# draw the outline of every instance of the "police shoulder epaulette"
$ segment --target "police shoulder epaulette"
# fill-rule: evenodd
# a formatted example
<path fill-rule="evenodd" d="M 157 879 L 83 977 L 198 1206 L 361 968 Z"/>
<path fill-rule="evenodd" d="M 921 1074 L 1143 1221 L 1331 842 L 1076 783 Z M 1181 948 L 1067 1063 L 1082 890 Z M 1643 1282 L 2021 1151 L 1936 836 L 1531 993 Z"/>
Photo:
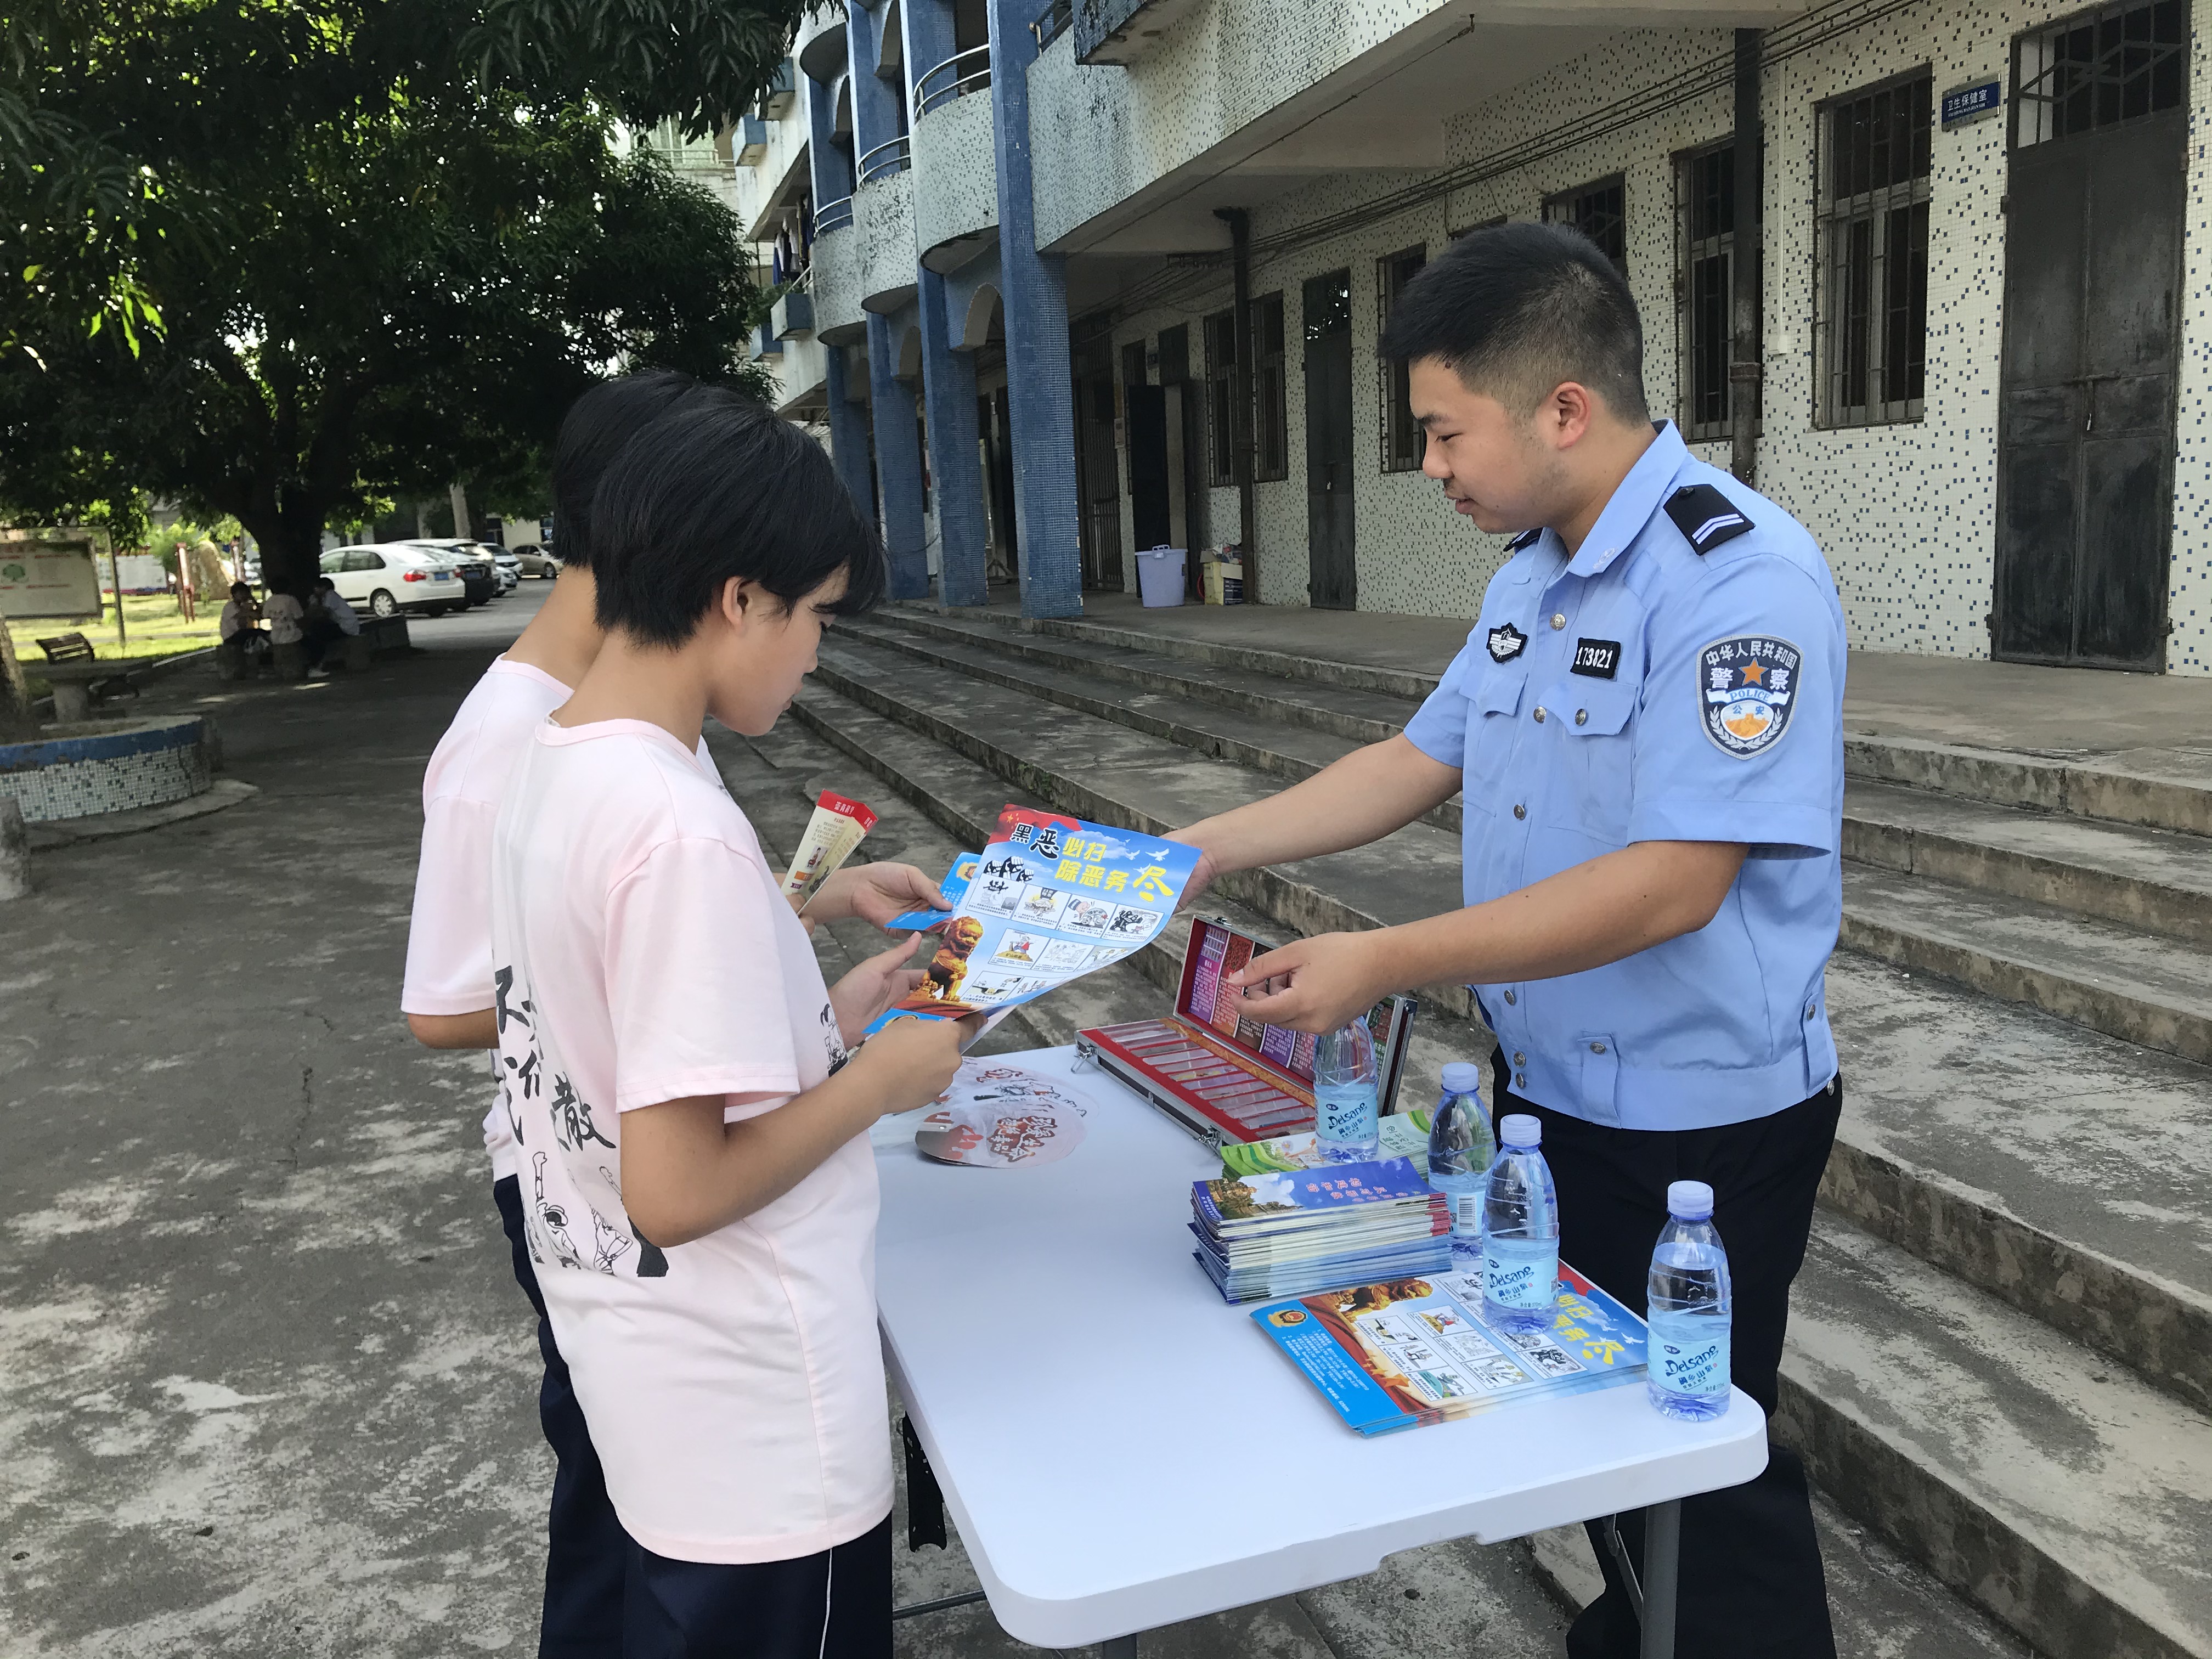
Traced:
<path fill-rule="evenodd" d="M 1507 545 L 1507 551 L 1517 553 L 1534 544 L 1541 538 L 1543 528 L 1540 526 L 1526 532 L 1510 540 Z"/>
<path fill-rule="evenodd" d="M 1699 556 L 1735 537 L 1747 533 L 1753 528 L 1753 522 L 1713 485 L 1699 483 L 1683 487 L 1667 500 L 1663 509 Z"/>

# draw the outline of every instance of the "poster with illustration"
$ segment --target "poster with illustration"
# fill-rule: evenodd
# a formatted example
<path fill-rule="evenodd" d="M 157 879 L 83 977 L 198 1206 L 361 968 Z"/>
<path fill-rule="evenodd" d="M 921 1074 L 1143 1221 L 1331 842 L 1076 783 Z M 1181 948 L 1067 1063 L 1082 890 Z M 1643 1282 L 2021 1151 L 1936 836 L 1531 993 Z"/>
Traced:
<path fill-rule="evenodd" d="M 944 915 L 922 985 L 878 1021 L 878 1026 L 908 1012 L 949 1018 L 1016 1006 L 1151 944 L 1170 921 L 1200 856 L 1194 847 L 1047 811 L 1008 805 L 951 912 Z"/>

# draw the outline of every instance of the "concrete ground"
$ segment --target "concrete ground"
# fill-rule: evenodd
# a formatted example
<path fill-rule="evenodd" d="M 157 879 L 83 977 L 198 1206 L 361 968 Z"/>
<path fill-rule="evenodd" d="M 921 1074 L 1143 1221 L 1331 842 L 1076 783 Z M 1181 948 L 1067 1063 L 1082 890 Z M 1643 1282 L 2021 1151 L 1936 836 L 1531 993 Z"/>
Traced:
<path fill-rule="evenodd" d="M 146 707 L 210 712 L 221 722 L 231 773 L 260 791 L 228 811 L 131 836 L 37 854 L 34 894 L 0 914 L 0 1112 L 10 1154 L 0 1170 L 0 1656 L 119 1659 L 210 1651 L 244 1659 L 532 1651 L 548 1462 L 531 1410 L 538 1361 L 490 1206 L 476 1127 L 488 1091 L 481 1057 L 432 1054 L 411 1043 L 396 1012 L 425 760 L 456 703 L 543 594 L 529 586 L 485 611 L 417 625 L 422 655 L 349 679 L 228 687 L 188 674 L 149 690 Z M 1563 1619 L 1518 1554 L 1447 1547 L 1393 1561 L 1370 1578 L 1182 1627 L 1148 1647 L 1148 1659 L 1249 1653 L 1381 1659 L 1443 1653 L 1555 1654 Z M 2212 684 L 2054 676 L 2046 734 L 2090 737 L 2115 696 L 2172 698 L 2130 708 L 2177 749 L 2212 725 Z M 1255 610 L 1152 615 L 1163 627 L 1227 623 L 1287 642 L 1318 629 L 1341 648 L 1414 651 L 1407 620 Z M 1954 719 L 1960 687 L 1989 666 L 1868 659 L 1895 678 L 1897 719 Z M 901 1626 L 902 1655 L 991 1656 L 1016 1650 L 975 1607 Z M 973 1584 L 957 1550 L 900 1558 L 902 1596 L 949 1594 Z M 739 796 L 775 747 L 724 746 Z M 1990 721 L 2029 701 L 1998 687 L 1977 706 Z M 1463 630 L 1433 622 L 1445 644 L 1405 665 L 1439 666 Z"/>

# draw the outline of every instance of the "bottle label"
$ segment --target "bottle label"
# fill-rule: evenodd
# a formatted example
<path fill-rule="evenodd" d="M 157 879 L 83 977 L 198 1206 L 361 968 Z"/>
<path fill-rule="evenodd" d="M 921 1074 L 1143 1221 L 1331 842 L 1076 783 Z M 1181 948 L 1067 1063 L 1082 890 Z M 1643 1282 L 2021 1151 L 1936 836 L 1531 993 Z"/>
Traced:
<path fill-rule="evenodd" d="M 1526 1311 L 1549 1307 L 1554 1300 L 1557 1273 L 1557 1252 L 1504 1254 L 1493 1247 L 1484 1253 L 1484 1281 L 1486 1299 L 1500 1307 Z"/>
<path fill-rule="evenodd" d="M 1452 1203 L 1452 1231 L 1455 1237 L 1480 1237 L 1481 1224 L 1483 1193 L 1479 1187 L 1474 1190 L 1458 1194 Z"/>
<path fill-rule="evenodd" d="M 1649 1362 L 1654 1379 L 1667 1391 L 1705 1398 L 1726 1394 L 1730 1385 L 1730 1336 L 1724 1329 L 1681 1340 L 1652 1332 L 1649 1345 Z"/>
<path fill-rule="evenodd" d="M 1356 1084 L 1316 1087 L 1316 1134 L 1322 1141 L 1366 1145 L 1376 1142 L 1379 1133 L 1376 1090 L 1371 1085 Z"/>

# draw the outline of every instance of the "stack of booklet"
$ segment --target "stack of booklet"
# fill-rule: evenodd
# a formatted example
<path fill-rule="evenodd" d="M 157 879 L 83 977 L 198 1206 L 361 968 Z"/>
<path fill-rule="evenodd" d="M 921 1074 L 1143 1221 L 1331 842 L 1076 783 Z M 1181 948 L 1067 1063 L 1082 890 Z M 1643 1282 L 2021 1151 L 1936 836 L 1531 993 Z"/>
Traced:
<path fill-rule="evenodd" d="M 1401 1275 L 1448 1271 L 1451 1265 L 1449 1209 L 1444 1197 L 1429 1187 L 1407 1158 L 1256 1173 L 1192 1183 L 1192 1229 L 1199 1247 L 1194 1254 L 1226 1300 L 1235 1303 L 1292 1296 Z"/>

